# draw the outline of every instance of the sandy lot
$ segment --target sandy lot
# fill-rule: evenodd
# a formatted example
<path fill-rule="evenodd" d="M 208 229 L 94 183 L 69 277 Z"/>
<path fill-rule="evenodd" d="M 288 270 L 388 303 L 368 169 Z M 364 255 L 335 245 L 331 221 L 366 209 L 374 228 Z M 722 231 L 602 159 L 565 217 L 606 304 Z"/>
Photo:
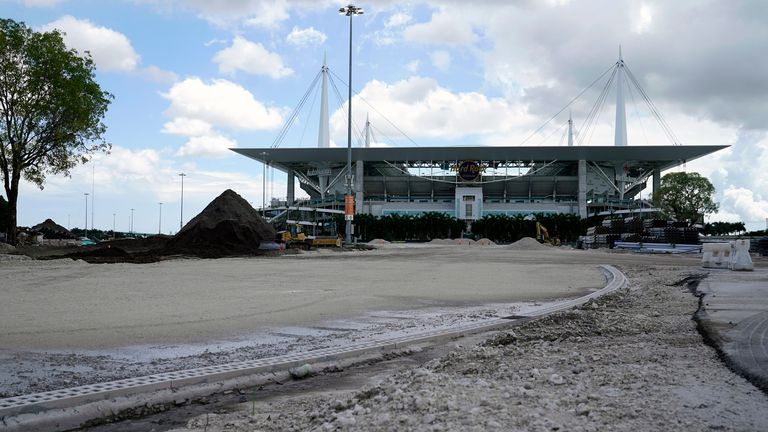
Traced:
<path fill-rule="evenodd" d="M 47 261 L 22 261 L 11 255 L 0 256 L 0 398 L 158 373 L 249 360 L 384 339 L 516 314 L 558 298 L 577 296 L 603 286 L 604 280 L 596 265 L 603 263 L 618 265 L 696 265 L 697 257 L 655 256 L 568 250 L 522 251 L 499 247 L 417 247 L 393 245 L 377 251 L 338 252 L 324 251 L 274 258 L 169 261 L 153 264 L 89 264 L 69 260 Z"/>
<path fill-rule="evenodd" d="M 1 295 L 0 308 L 0 349 L 65 350 L 107 348 L 138 344 L 198 342 L 252 332 L 268 326 L 297 325 L 354 316 L 377 310 L 405 310 L 431 306 L 449 306 L 550 299 L 575 296 L 603 286 L 604 278 L 594 265 L 574 267 L 556 261 L 534 262 L 524 253 L 502 249 L 454 248 L 411 250 L 392 249 L 369 252 L 326 252 L 266 259 L 175 260 L 151 264 L 88 264 L 73 260 L 7 262 L 0 264 Z"/>
<path fill-rule="evenodd" d="M 341 384 L 335 384 L 328 374 L 314 378 L 326 387 L 310 386 L 312 380 L 287 382 L 274 389 L 245 389 L 240 402 L 174 421 L 173 432 L 313 430 L 324 431 L 370 430 L 439 431 L 465 430 L 534 431 L 643 431 L 678 430 L 768 431 L 768 397 L 738 375 L 727 370 L 713 349 L 705 345 L 690 316 L 697 310 L 698 300 L 683 287 L 669 285 L 700 269 L 696 266 L 627 265 L 622 268 L 630 281 L 630 287 L 578 309 L 557 314 L 514 329 L 480 337 L 475 342 L 460 340 L 445 354 L 419 361 L 393 363 L 388 371 L 368 376 L 363 382 L 343 383 L 362 370 L 336 373 Z M 140 424 L 143 429 L 167 430 L 168 416 L 158 416 Z M 106 431 L 127 431 L 133 424 L 98 429 Z"/>

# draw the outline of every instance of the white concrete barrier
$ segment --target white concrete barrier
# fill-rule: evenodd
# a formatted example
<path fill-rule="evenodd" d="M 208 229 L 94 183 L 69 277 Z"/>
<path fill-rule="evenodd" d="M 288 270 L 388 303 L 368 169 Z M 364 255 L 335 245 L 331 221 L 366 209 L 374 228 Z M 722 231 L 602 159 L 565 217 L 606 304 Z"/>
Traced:
<path fill-rule="evenodd" d="M 731 257 L 732 247 L 730 243 L 704 243 L 702 250 L 703 253 L 702 258 L 702 267 L 707 268 L 716 268 L 729 269 L 731 265 Z"/>
<path fill-rule="evenodd" d="M 750 248 L 750 239 L 740 239 L 731 242 L 733 252 L 731 253 L 730 269 L 738 271 L 751 271 L 755 269 L 749 252 Z"/>

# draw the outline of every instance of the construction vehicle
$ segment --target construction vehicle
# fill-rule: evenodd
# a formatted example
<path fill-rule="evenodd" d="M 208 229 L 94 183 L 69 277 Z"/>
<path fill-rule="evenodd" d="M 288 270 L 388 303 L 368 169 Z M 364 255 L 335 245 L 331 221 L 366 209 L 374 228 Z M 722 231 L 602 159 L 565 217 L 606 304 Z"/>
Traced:
<path fill-rule="evenodd" d="M 299 222 L 290 224 L 287 230 L 279 231 L 277 241 L 285 244 L 286 248 L 298 248 L 308 250 L 314 247 L 341 247 L 342 241 L 340 237 L 336 236 L 318 236 L 306 235 L 303 231 L 303 224 Z"/>
<path fill-rule="evenodd" d="M 560 241 L 557 237 L 551 238 L 548 231 L 541 223 L 537 221 L 536 224 L 536 230 L 537 240 L 542 243 L 547 244 L 554 246 L 560 246 Z"/>

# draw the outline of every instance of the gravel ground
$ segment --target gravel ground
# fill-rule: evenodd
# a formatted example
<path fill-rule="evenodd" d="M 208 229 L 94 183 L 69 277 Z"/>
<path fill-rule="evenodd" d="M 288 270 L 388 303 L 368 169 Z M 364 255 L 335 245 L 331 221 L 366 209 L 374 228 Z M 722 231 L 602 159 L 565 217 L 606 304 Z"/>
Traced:
<path fill-rule="evenodd" d="M 692 267 L 646 266 L 625 266 L 621 268 L 630 279 L 630 287 L 577 309 L 491 335 L 479 344 L 456 348 L 445 355 L 414 367 L 403 368 L 373 379 L 354 391 L 300 393 L 287 398 L 258 400 L 230 407 L 232 412 L 209 413 L 191 418 L 181 431 L 388 430 L 420 430 L 632 431 L 691 430 L 768 431 L 768 397 L 745 380 L 726 369 L 712 348 L 705 346 L 691 318 L 699 300 L 683 288 L 668 286 L 699 269 Z"/>

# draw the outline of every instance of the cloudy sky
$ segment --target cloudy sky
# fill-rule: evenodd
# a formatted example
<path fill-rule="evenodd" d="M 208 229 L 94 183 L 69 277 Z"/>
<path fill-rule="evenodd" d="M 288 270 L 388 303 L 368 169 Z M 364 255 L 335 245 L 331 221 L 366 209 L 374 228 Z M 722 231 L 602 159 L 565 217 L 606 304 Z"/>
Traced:
<path fill-rule="evenodd" d="M 531 134 L 617 61 L 619 45 L 629 67 L 683 144 L 731 144 L 731 149 L 685 165 L 683 169 L 701 172 L 714 182 L 722 211 L 711 220 L 745 221 L 753 229 L 764 228 L 768 212 L 768 60 L 768 1 L 646 0 L 489 0 L 485 1 L 437 0 L 411 1 L 378 0 L 358 3 L 366 14 L 355 18 L 353 89 L 361 95 L 353 100 L 354 123 L 361 124 L 369 113 L 379 145 L 562 145 L 567 109 L 537 133 Z M 20 198 L 19 224 L 32 225 L 50 217 L 63 225 L 83 227 L 85 216 L 85 193 L 95 189 L 95 227 L 111 230 L 114 213 L 118 230 L 127 230 L 130 208 L 135 208 L 135 231 L 157 232 L 162 201 L 162 232 L 176 232 L 180 216 L 180 171 L 185 173 L 185 221 L 225 189 L 232 188 L 258 207 L 262 200 L 262 166 L 230 151 L 230 147 L 269 147 L 319 71 L 325 55 L 340 92 L 346 94 L 348 21 L 336 12 L 343 2 L 319 0 L 0 0 L 0 16 L 22 21 L 37 30 L 61 29 L 69 47 L 90 52 L 97 66 L 97 81 L 115 97 L 105 120 L 113 152 L 73 171 L 71 177 L 49 177 L 44 190 L 24 184 Z M 628 92 L 627 109 L 630 145 L 671 144 L 637 93 Z M 318 98 L 314 91 L 280 147 L 316 146 Z M 584 145 L 612 145 L 614 97 L 610 92 L 594 127 L 579 136 Z M 332 145 L 346 146 L 345 117 L 341 99 L 330 91 Z M 592 86 L 571 108 L 577 130 L 602 91 L 603 81 Z M 278 172 L 267 173 L 267 197 L 285 197 L 285 177 Z"/>

